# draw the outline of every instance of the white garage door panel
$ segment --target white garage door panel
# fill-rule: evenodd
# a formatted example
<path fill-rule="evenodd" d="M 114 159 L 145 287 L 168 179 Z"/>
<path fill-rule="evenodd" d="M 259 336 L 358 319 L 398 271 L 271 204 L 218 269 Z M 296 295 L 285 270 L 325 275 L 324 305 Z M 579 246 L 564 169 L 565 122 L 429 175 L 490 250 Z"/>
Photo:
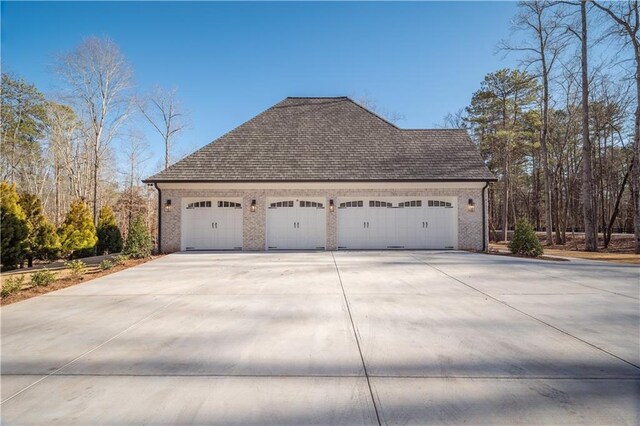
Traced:
<path fill-rule="evenodd" d="M 394 248 L 417 249 L 450 249 L 457 247 L 457 216 L 455 206 L 455 197 L 418 198 L 414 197 L 384 197 L 370 198 L 363 197 L 338 199 L 338 248 L 349 249 L 381 249 Z"/>
<path fill-rule="evenodd" d="M 324 249 L 326 238 L 326 217 L 325 200 L 321 198 L 289 197 L 291 198 L 267 198 L 267 247 L 271 250 L 287 250 Z"/>
<path fill-rule="evenodd" d="M 426 218 L 428 225 L 426 231 L 426 244 L 425 248 L 431 249 L 454 248 L 456 245 L 453 239 L 456 216 L 454 207 L 440 207 L 427 207 L 427 214 Z"/>
<path fill-rule="evenodd" d="M 184 198 L 182 208 L 182 250 L 237 250 L 242 248 L 242 205 L 240 199 L 195 198 Z"/>

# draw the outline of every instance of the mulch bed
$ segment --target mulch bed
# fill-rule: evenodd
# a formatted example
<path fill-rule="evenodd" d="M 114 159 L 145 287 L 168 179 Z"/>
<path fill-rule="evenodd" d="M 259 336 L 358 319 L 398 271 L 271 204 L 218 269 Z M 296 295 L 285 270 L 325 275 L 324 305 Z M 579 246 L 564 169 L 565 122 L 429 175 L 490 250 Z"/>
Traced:
<path fill-rule="evenodd" d="M 5 297 L 0 300 L 0 306 L 6 305 L 58 290 L 75 285 L 87 282 L 97 278 L 101 277 L 133 267 L 142 264 L 160 257 L 161 256 L 151 256 L 153 257 L 142 259 L 130 259 L 121 265 L 115 265 L 112 269 L 103 271 L 96 267 L 88 267 L 86 272 L 79 278 L 68 276 L 68 270 L 61 271 L 56 274 L 59 278 L 53 283 L 47 286 L 32 287 L 24 288 L 17 292 Z M 61 276 L 63 274 L 66 276 Z"/>
<path fill-rule="evenodd" d="M 550 246 L 544 245 L 546 241 L 545 236 L 537 233 L 544 247 L 545 253 L 541 258 L 547 258 L 547 260 L 560 260 L 556 256 L 590 260 L 597 260 L 617 263 L 630 264 L 640 264 L 640 255 L 635 254 L 634 235 L 613 235 L 608 248 L 604 249 L 603 238 L 599 237 L 598 252 L 585 252 L 584 235 L 576 235 L 574 240 L 570 234 L 567 234 L 567 243 L 563 245 L 557 244 Z M 513 256 L 508 251 L 507 243 L 503 242 L 491 242 L 490 247 L 490 254 L 495 254 Z"/>
<path fill-rule="evenodd" d="M 568 259 L 556 257 L 547 256 L 543 255 L 538 257 L 533 257 L 515 254 L 509 252 L 499 251 L 490 247 L 490 250 L 485 254 L 494 255 L 512 257 L 541 260 L 552 261 L 558 261 L 560 262 L 569 261 Z"/>

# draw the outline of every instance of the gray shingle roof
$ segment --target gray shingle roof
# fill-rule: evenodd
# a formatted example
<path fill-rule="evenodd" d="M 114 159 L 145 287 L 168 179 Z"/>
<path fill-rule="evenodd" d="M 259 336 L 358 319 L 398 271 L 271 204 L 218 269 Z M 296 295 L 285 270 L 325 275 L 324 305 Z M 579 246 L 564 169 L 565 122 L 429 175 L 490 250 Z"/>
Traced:
<path fill-rule="evenodd" d="M 482 161 L 478 151 L 465 130 L 405 130 L 399 128 L 360 106 L 347 97 L 331 98 L 287 98 L 204 147 L 172 165 L 166 170 L 149 177 L 145 182 L 192 181 L 416 181 L 495 180 L 493 176 Z"/>

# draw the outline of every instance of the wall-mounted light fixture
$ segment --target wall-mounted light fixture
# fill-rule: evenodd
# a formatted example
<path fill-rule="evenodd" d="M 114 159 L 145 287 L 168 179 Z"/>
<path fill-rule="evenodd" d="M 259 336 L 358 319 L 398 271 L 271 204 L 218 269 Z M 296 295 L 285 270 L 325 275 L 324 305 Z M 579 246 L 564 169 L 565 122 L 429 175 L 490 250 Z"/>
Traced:
<path fill-rule="evenodd" d="M 250 209 L 251 212 L 255 212 L 257 207 L 256 202 L 256 201 L 254 198 L 251 202 Z"/>
<path fill-rule="evenodd" d="M 335 208 L 334 201 L 335 200 L 331 199 L 329 201 L 329 210 L 330 212 L 334 212 Z"/>
<path fill-rule="evenodd" d="M 475 210 L 475 203 L 473 199 L 471 198 L 469 198 L 467 208 L 469 212 L 474 212 Z"/>
<path fill-rule="evenodd" d="M 164 207 L 165 211 L 167 211 L 171 210 L 172 204 L 172 203 L 171 199 L 166 199 Z"/>

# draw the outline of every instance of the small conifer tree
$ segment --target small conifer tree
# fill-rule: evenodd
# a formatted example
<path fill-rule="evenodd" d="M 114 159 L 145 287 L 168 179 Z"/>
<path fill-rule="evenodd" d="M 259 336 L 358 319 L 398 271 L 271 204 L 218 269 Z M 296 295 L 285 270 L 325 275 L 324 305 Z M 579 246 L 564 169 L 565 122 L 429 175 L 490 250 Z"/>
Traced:
<path fill-rule="evenodd" d="M 36 195 L 27 193 L 21 193 L 19 197 L 19 203 L 25 214 L 28 230 L 28 236 L 27 240 L 28 246 L 26 255 L 28 260 L 28 265 L 32 267 L 32 262 L 34 258 L 41 259 L 50 259 L 55 258 L 60 248 L 60 243 L 54 226 L 47 220 L 42 211 L 42 203 Z"/>
<path fill-rule="evenodd" d="M 152 238 L 146 225 L 141 215 L 137 215 L 134 219 L 129 230 L 124 247 L 123 253 L 133 258 L 142 258 L 150 256 L 153 246 Z"/>
<path fill-rule="evenodd" d="M 45 217 L 36 230 L 34 237 L 34 243 L 36 248 L 35 253 L 36 258 L 44 260 L 53 260 L 59 257 L 61 246 L 59 236 L 58 236 L 56 227 L 50 222 Z"/>
<path fill-rule="evenodd" d="M 0 261 L 2 264 L 2 270 L 7 270 L 14 269 L 17 265 L 23 261 L 27 249 L 28 227 L 25 215 L 18 202 L 19 197 L 16 191 L 15 184 L 9 184 L 3 181 L 0 185 L 0 236 L 1 246 Z"/>
<path fill-rule="evenodd" d="M 543 255 L 543 248 L 530 222 L 522 217 L 516 224 L 513 238 L 509 245 L 509 247 L 512 253 L 532 257 L 537 257 Z"/>
<path fill-rule="evenodd" d="M 97 246 L 97 254 L 100 255 L 110 253 L 117 253 L 121 251 L 123 246 L 123 240 L 120 230 L 117 225 L 114 213 L 110 206 L 104 206 L 99 213 L 97 232 L 98 241 Z"/>
<path fill-rule="evenodd" d="M 69 211 L 66 216 L 64 221 L 59 230 L 59 234 L 62 251 L 66 255 L 70 256 L 79 251 L 85 252 L 91 250 L 95 247 L 97 241 L 96 230 L 92 219 L 92 215 L 88 205 L 83 200 L 78 200 L 73 202 Z"/>

